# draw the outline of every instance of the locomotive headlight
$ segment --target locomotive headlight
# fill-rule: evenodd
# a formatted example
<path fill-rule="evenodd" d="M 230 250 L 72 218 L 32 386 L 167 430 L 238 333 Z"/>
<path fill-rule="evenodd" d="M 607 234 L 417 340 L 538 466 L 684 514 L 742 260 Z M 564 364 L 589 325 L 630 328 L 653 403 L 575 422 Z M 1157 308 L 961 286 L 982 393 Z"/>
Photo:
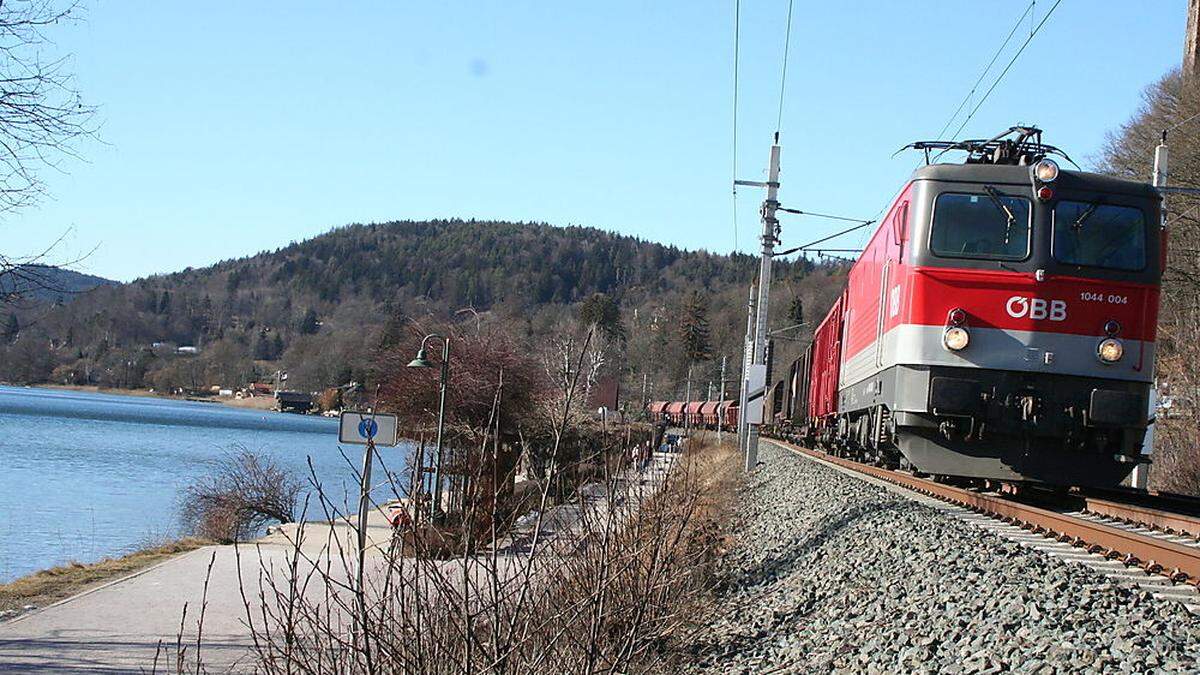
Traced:
<path fill-rule="evenodd" d="M 1036 180 L 1041 183 L 1049 183 L 1055 181 L 1059 174 L 1059 166 L 1052 160 L 1046 159 L 1042 159 L 1035 164 L 1033 168 L 1033 174 Z"/>
<path fill-rule="evenodd" d="M 1100 342 L 1097 348 L 1097 357 L 1102 363 L 1109 364 L 1115 363 L 1122 358 L 1124 350 L 1122 342 L 1115 338 L 1110 338 L 1105 339 Z"/>
<path fill-rule="evenodd" d="M 960 351 L 968 346 L 969 342 L 969 332 L 964 328 L 956 326 L 947 328 L 944 334 L 943 339 L 944 346 L 951 351 Z"/>

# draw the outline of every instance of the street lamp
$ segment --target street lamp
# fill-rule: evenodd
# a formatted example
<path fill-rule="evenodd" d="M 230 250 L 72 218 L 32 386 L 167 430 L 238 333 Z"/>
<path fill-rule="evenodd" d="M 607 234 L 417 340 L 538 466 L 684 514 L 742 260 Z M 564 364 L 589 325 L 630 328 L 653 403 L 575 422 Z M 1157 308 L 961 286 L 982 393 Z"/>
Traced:
<path fill-rule="evenodd" d="M 440 378 L 439 404 L 434 467 L 434 474 L 433 497 L 430 508 L 431 521 L 436 518 L 441 499 L 441 487 L 442 453 L 445 407 L 447 386 L 449 374 L 450 346 L 449 340 L 444 336 L 435 333 L 426 336 L 422 341 L 416 357 L 406 365 L 411 368 L 430 368 L 434 366 L 426 357 L 426 345 L 429 340 L 435 338 L 440 339 L 443 344 Z"/>

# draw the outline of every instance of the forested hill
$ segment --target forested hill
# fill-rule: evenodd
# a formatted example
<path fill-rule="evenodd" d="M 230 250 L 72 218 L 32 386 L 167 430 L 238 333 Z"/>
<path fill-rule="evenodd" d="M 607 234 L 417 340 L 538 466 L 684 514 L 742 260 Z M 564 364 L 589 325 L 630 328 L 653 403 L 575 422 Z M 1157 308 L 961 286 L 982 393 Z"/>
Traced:
<path fill-rule="evenodd" d="M 0 298 L 10 298 L 19 297 L 27 300 L 65 303 L 73 300 L 76 296 L 99 286 L 114 285 L 119 283 L 108 279 L 71 270 L 42 264 L 19 264 L 3 270 L 0 274 Z"/>
<path fill-rule="evenodd" d="M 408 297 L 423 296 L 449 305 L 485 308 L 508 300 L 533 305 L 574 302 L 596 292 L 618 295 L 630 289 L 667 289 L 682 282 L 700 283 L 746 280 L 756 261 L 744 255 L 734 258 L 687 251 L 591 228 L 571 227 L 561 228 L 543 224 L 449 220 L 424 222 L 407 221 L 346 227 L 273 252 L 219 264 L 213 268 L 172 275 L 165 280 L 203 281 L 223 276 L 230 291 L 283 284 L 298 296 L 312 296 L 319 303 L 355 298 L 392 302 L 398 293 Z"/>
<path fill-rule="evenodd" d="M 699 288 L 711 299 L 714 342 L 724 350 L 736 353 L 736 338 L 744 328 L 744 296 L 758 264 L 754 257 L 689 251 L 590 228 L 484 221 L 441 220 L 424 222 L 405 221 L 341 227 L 311 239 L 258 255 L 90 291 L 67 306 L 41 312 L 34 321 L 18 316 L 23 329 L 0 348 L 0 380 L 24 382 L 52 381 L 127 386 L 181 387 L 232 386 L 284 369 L 295 386 L 309 388 L 341 384 L 358 376 L 390 319 L 428 316 L 449 317 L 466 308 L 535 336 L 574 311 L 574 304 L 598 292 L 613 297 L 630 320 L 638 312 L 666 318 L 684 295 Z M 800 279 L 814 269 L 812 262 L 780 263 L 776 279 Z M 179 347 L 196 347 L 199 357 L 179 352 Z M 817 283 L 810 293 L 825 293 Z"/>

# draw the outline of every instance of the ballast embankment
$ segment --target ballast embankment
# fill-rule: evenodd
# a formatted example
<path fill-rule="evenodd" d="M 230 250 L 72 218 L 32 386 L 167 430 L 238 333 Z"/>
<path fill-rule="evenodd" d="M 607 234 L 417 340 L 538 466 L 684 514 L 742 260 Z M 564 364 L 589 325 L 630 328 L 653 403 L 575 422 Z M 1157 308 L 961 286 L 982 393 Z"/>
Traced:
<path fill-rule="evenodd" d="M 1195 671 L 1200 665 L 1200 622 L 1179 603 L 1156 600 L 1150 592 L 1112 581 L 1089 569 L 1047 555 L 974 526 L 940 508 L 801 457 L 765 442 L 760 465 L 742 489 L 733 542 L 721 566 L 722 586 L 694 646 L 696 670 L 718 672 L 764 672 L 772 669 L 809 670 L 991 672 L 1087 669 Z"/>

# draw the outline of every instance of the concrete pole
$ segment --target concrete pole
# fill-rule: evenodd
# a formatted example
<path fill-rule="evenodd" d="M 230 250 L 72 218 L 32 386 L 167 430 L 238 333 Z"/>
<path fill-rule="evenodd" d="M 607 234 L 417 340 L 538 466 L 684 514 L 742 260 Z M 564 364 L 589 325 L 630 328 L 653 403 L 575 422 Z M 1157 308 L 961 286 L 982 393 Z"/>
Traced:
<path fill-rule="evenodd" d="M 725 401 L 726 393 L 726 363 L 727 359 L 724 355 L 722 356 L 719 401 L 717 409 L 720 412 L 721 404 Z M 718 412 L 717 427 L 717 433 L 718 445 L 723 444 L 722 425 L 722 421 Z"/>
<path fill-rule="evenodd" d="M 1155 150 L 1151 184 L 1159 189 L 1167 187 L 1169 175 L 1169 155 L 1167 143 L 1167 132 L 1163 131 L 1160 143 Z M 1132 471 L 1127 481 L 1128 486 L 1145 490 L 1148 486 L 1152 464 L 1148 462 L 1139 462 Z M 1188 37 L 1188 50 L 1185 54 L 1185 68 L 1189 57 L 1194 57 L 1196 12 L 1200 0 L 1191 0 L 1189 10 Z M 1153 452 L 1155 423 L 1148 426 L 1143 442 L 1142 458 L 1152 457 Z M 1147 413 L 1148 418 L 1155 417 L 1158 397 L 1157 378 L 1154 378 Z M 1161 197 L 1161 237 L 1167 237 L 1167 193 L 1160 193 Z"/>
<path fill-rule="evenodd" d="M 691 399 L 691 389 L 692 365 L 690 361 L 687 370 L 687 376 L 685 402 L 685 407 L 683 412 L 684 418 L 684 423 L 685 437 L 690 437 L 690 415 L 689 410 Z"/>
<path fill-rule="evenodd" d="M 1169 155 L 1167 143 L 1167 132 L 1163 130 L 1160 143 L 1155 150 L 1152 178 L 1152 185 L 1161 188 L 1167 186 L 1169 170 Z"/>
<path fill-rule="evenodd" d="M 776 213 L 778 207 L 779 167 L 781 149 L 777 133 L 771 147 L 768 166 L 767 195 L 761 208 L 763 229 L 761 237 L 761 254 L 752 363 L 756 365 L 765 365 L 765 350 L 773 256 L 779 228 Z M 759 424 L 748 424 L 745 461 L 745 467 L 748 472 L 757 466 L 759 431 Z"/>
<path fill-rule="evenodd" d="M 738 436 L 738 449 L 740 453 L 745 453 L 746 441 L 746 429 L 745 414 L 748 393 L 747 388 L 747 376 L 751 359 L 755 317 L 756 284 L 752 282 L 750 286 L 750 294 L 747 306 L 748 312 L 747 330 L 742 351 L 742 362 L 741 375 L 742 381 L 739 391 L 737 432 Z"/>

